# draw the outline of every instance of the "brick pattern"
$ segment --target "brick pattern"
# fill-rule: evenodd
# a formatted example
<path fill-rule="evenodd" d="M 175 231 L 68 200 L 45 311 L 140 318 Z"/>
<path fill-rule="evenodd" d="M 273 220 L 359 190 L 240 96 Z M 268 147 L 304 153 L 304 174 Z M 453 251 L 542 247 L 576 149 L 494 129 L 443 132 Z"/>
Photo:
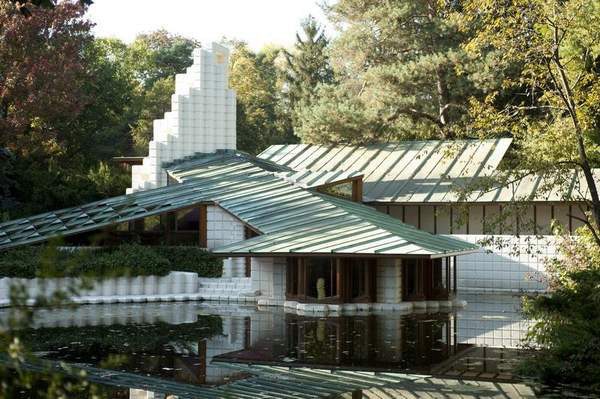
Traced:
<path fill-rule="evenodd" d="M 401 264 L 401 260 L 397 259 L 380 259 L 377 264 L 376 281 L 377 303 L 400 303 L 402 300 L 402 285 Z"/>
<path fill-rule="evenodd" d="M 552 236 L 544 236 L 540 238 L 533 236 L 521 236 L 504 235 L 495 237 L 502 243 L 502 249 L 494 245 L 476 253 L 458 257 L 458 290 L 521 292 L 545 291 L 546 287 L 545 258 L 556 256 L 556 239 Z M 479 235 L 452 235 L 456 237 L 473 243 L 479 243 L 487 236 Z"/>
<path fill-rule="evenodd" d="M 285 299 L 286 262 L 286 258 L 252 258 L 251 269 L 252 289 L 259 291 L 264 299 L 271 300 L 279 302 Z"/>
<path fill-rule="evenodd" d="M 236 101 L 235 92 L 228 88 L 228 65 L 229 53 L 227 48 L 214 43 L 211 49 L 195 49 L 193 53 L 193 65 L 188 68 L 185 74 L 176 74 L 176 89 L 171 101 L 171 111 L 165 113 L 164 119 L 154 120 L 153 139 L 149 144 L 148 156 L 143 159 L 143 165 L 132 166 L 132 186 L 126 191 L 133 192 L 167 185 L 167 176 L 162 168 L 162 164 L 199 153 L 211 153 L 218 149 L 236 149 Z"/>
<path fill-rule="evenodd" d="M 244 225 L 236 218 L 217 206 L 207 206 L 207 245 L 209 249 L 237 242 L 244 240 Z M 245 274 L 245 258 L 229 258 L 224 261 L 223 273 L 224 277 L 243 277 Z"/>

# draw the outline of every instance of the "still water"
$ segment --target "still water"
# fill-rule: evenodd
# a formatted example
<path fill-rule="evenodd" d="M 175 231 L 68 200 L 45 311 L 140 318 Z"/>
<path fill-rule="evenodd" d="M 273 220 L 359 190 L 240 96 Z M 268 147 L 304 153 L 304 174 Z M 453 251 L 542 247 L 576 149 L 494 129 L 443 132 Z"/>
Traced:
<path fill-rule="evenodd" d="M 133 399 L 139 393 L 167 386 L 172 391 L 194 387 L 217 388 L 255 377 L 259 366 L 307 367 L 332 370 L 389 372 L 511 382 L 514 378 L 511 372 L 522 354 L 518 349 L 528 326 L 519 313 L 520 299 L 514 295 L 461 295 L 468 303 L 467 308 L 450 311 L 405 314 L 389 313 L 332 317 L 320 317 L 287 313 L 281 308 L 208 303 L 167 303 L 88 305 L 75 308 L 37 312 L 34 325 L 24 335 L 36 354 L 46 359 L 65 361 L 89 368 L 92 374 L 98 370 L 112 370 L 114 374 L 102 374 L 102 381 L 111 386 L 111 375 L 115 380 L 113 385 L 123 388 L 138 388 L 127 390 Z"/>

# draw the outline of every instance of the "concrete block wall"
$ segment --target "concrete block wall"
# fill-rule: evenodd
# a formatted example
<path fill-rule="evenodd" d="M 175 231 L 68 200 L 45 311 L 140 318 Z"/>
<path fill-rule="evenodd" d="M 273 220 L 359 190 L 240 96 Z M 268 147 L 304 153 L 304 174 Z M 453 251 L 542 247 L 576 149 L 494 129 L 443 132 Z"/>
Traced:
<path fill-rule="evenodd" d="M 402 276 L 401 259 L 378 259 L 376 275 L 376 283 L 377 303 L 398 303 L 402 302 Z"/>
<path fill-rule="evenodd" d="M 244 240 L 244 226 L 242 222 L 218 206 L 207 206 L 207 243 L 208 249 L 210 249 Z M 245 258 L 229 258 L 224 261 L 223 277 L 245 277 Z"/>
<path fill-rule="evenodd" d="M 494 245 L 487 248 L 482 248 L 479 252 L 458 257 L 458 290 L 513 292 L 528 291 L 543 291 L 547 288 L 545 280 L 546 275 L 545 268 L 545 258 L 556 256 L 556 238 L 552 236 L 520 236 L 505 235 L 493 237 L 503 244 L 501 249 Z M 479 235 L 452 235 L 452 237 L 479 244 L 487 236 Z"/>
<path fill-rule="evenodd" d="M 283 302 L 285 298 L 286 269 L 287 263 L 285 258 L 272 257 L 274 258 L 252 258 L 251 269 L 252 289 L 261 292 L 261 297 L 278 302 Z"/>
<path fill-rule="evenodd" d="M 198 289 L 198 273 L 184 272 L 172 272 L 165 276 L 146 276 L 109 278 L 93 281 L 91 289 L 79 290 L 78 295 L 71 298 L 74 302 L 81 303 L 151 302 L 161 301 L 194 300 L 199 298 Z M 10 278 L 0 278 L 0 306 L 10 306 L 10 291 L 12 286 L 23 287 L 28 297 L 28 304 L 33 305 L 38 297 L 42 296 L 48 298 L 59 292 L 65 294 L 72 288 L 79 289 L 81 285 L 81 279 L 71 278 L 36 278 L 32 279 Z"/>
<path fill-rule="evenodd" d="M 176 89 L 171 101 L 171 111 L 165 113 L 164 118 L 153 122 L 153 139 L 149 142 L 148 154 L 143 160 L 143 165 L 132 166 L 132 185 L 126 192 L 134 192 L 167 185 L 167 177 L 162 167 L 162 164 L 199 153 L 211 153 L 218 149 L 236 149 L 236 101 L 235 92 L 228 88 L 228 66 L 229 52 L 227 48 L 213 43 L 210 49 L 194 49 L 193 54 L 193 65 L 188 68 L 185 74 L 177 74 L 176 79 Z"/>

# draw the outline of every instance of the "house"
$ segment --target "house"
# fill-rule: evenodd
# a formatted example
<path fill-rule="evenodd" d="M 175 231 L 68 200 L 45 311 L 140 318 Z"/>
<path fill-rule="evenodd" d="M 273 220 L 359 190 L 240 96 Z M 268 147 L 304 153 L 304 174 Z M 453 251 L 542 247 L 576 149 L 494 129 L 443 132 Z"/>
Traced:
<path fill-rule="evenodd" d="M 570 233 L 581 227 L 587 210 L 587 186 L 583 178 L 574 173 L 564 177 L 564 187 L 558 189 L 539 176 L 527 176 L 504 186 L 495 186 L 466 193 L 465 199 L 459 196 L 460 188 L 471 187 L 479 180 L 492 177 L 505 157 L 511 143 L 510 137 L 486 140 L 417 141 L 359 146 L 326 146 L 299 144 L 270 146 L 259 157 L 296 170 L 305 170 L 313 173 L 358 171 L 362 172 L 363 202 L 382 212 L 428 232 L 459 238 L 474 243 L 494 239 L 500 245 L 492 245 L 487 250 L 461 258 L 461 272 L 458 284 L 462 289 L 502 291 L 541 291 L 545 290 L 544 265 L 546 257 L 555 255 L 555 237 L 551 235 L 551 221 L 556 220 Z M 517 202 L 520 212 L 507 210 Z"/>
<path fill-rule="evenodd" d="M 235 150 L 235 93 L 227 86 L 228 49 L 214 43 L 210 49 L 194 50 L 194 62 L 185 74 L 177 75 L 171 111 L 154 123 L 154 134 L 146 157 L 120 159 L 131 166 L 132 185 L 125 195 L 0 224 L 0 250 L 39 243 L 60 236 L 73 245 L 111 245 L 137 240 L 148 246 L 160 243 L 200 246 L 225 259 L 224 278 L 245 279 L 260 305 L 281 305 L 303 311 L 385 310 L 448 306 L 455 304 L 456 287 L 487 288 L 480 281 L 499 281 L 512 290 L 526 273 L 501 254 L 486 254 L 477 246 L 477 238 L 488 233 L 484 227 L 486 216 L 499 210 L 506 195 L 502 192 L 471 203 L 467 225 L 454 225 L 452 185 L 494 172 L 510 144 L 510 140 L 448 142 L 428 141 L 357 147 L 327 147 L 303 145 L 272 146 L 257 157 Z M 545 201 L 532 205 L 540 220 L 561 215 L 569 205 Z M 490 276 L 477 275 L 490 264 L 492 268 Z M 523 237 L 509 234 L 519 245 Z"/>

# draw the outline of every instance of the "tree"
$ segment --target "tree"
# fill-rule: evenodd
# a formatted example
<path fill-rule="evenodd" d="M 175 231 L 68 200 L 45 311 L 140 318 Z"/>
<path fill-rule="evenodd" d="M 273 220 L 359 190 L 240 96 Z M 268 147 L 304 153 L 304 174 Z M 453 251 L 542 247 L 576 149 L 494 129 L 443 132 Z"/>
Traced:
<path fill-rule="evenodd" d="M 471 127 L 481 133 L 505 131 L 514 137 L 514 151 L 504 170 L 494 177 L 492 184 L 501 185 L 532 175 L 542 176 L 544 183 L 537 190 L 536 195 L 541 196 L 552 191 L 559 194 L 566 200 L 579 202 L 586 217 L 572 215 L 585 223 L 576 237 L 568 237 L 557 224 L 554 229 L 559 235 L 559 255 L 546 266 L 551 290 L 547 294 L 527 297 L 523 312 L 535 323 L 528 333 L 528 340 L 537 350 L 532 358 L 523 365 L 524 371 L 548 384 L 566 384 L 595 389 L 600 389 L 600 340 L 598 336 L 600 321 L 598 288 L 600 284 L 600 202 L 593 168 L 599 165 L 600 105 L 600 2 L 596 0 L 518 0 L 500 4 L 493 0 L 473 0 L 465 2 L 466 23 L 477 27 L 477 34 L 463 47 L 473 55 L 492 50 L 498 55 L 501 63 L 510 61 L 519 65 L 518 73 L 504 77 L 500 90 L 492 90 L 482 99 L 470 98 Z"/>
<path fill-rule="evenodd" d="M 491 90 L 483 100 L 470 99 L 473 128 L 481 132 L 503 130 L 514 135 L 516 152 L 508 170 L 499 180 L 503 182 L 521 178 L 529 174 L 541 175 L 547 183 L 540 190 L 560 190 L 566 199 L 587 203 L 591 211 L 583 221 L 600 247 L 600 199 L 592 167 L 599 164 L 600 109 L 600 30 L 591 28 L 597 26 L 600 21 L 600 3 L 596 0 L 571 0 L 565 1 L 525 0 L 512 2 L 510 6 L 499 7 L 495 0 L 474 0 L 465 3 L 466 15 L 471 16 L 467 22 L 478 27 L 477 34 L 463 47 L 473 55 L 492 50 L 499 55 L 501 63 L 516 63 L 521 66 L 517 75 L 506 75 L 499 90 Z M 503 103 L 497 103 L 502 90 L 516 94 Z M 575 170 L 581 180 L 572 187 L 570 178 Z"/>
<path fill-rule="evenodd" d="M 155 82 L 161 79 L 172 78 L 177 74 L 184 73 L 186 68 L 192 65 L 192 52 L 194 48 L 200 47 L 200 43 L 195 40 L 172 34 L 164 30 L 159 30 L 154 32 L 139 35 L 130 46 L 129 50 L 128 61 L 137 78 L 147 88 L 152 87 Z"/>
<path fill-rule="evenodd" d="M 13 4 L 17 11 L 27 18 L 32 16 L 32 6 L 50 9 L 55 7 L 55 1 L 51 0 L 3 0 L 9 2 Z M 91 0 L 79 0 L 79 3 L 84 6 L 89 6 L 94 2 Z"/>
<path fill-rule="evenodd" d="M 291 125 L 289 116 L 281 106 L 281 83 L 278 77 L 280 73 L 276 65 L 277 59 L 280 53 L 280 49 L 270 49 L 257 53 L 250 51 L 245 43 L 239 42 L 233 42 L 233 54 L 230 59 L 230 85 L 237 93 L 237 145 L 238 149 L 254 154 L 258 153 L 271 144 L 285 142 L 291 135 Z"/>
<path fill-rule="evenodd" d="M 600 326 L 600 296 L 598 290 L 600 283 L 600 250 L 590 232 L 583 230 L 577 240 L 567 235 L 562 235 L 559 244 L 560 258 L 551 260 L 546 268 L 550 279 L 550 294 L 526 298 L 523 307 L 525 315 L 533 321 L 533 326 L 529 329 L 525 344 L 539 350 L 533 351 L 533 356 L 520 365 L 522 373 L 539 379 L 547 385 L 554 386 L 559 384 L 583 388 L 597 392 L 600 388 L 600 337 L 598 333 Z"/>
<path fill-rule="evenodd" d="M 314 110 L 305 110 L 300 117 L 298 134 L 307 142 L 367 142 L 419 137 L 432 138 L 450 138 L 468 135 L 468 126 L 466 100 L 471 96 L 481 97 L 485 86 L 496 82 L 495 70 L 480 66 L 486 58 L 471 57 L 460 47 L 472 34 L 461 23 L 463 16 L 460 2 L 394 0 L 385 2 L 374 0 L 341 0 L 329 7 L 329 18 L 342 28 L 339 37 L 332 43 L 331 57 L 338 85 L 326 85 L 319 88 Z"/>
<path fill-rule="evenodd" d="M 22 18 L 10 4 L 0 3 L 0 147 L 9 150 L 13 155 L 10 165 L 15 184 L 11 184 L 11 193 L 20 206 L 11 210 L 11 217 L 60 208 L 99 198 L 102 194 L 102 187 L 97 186 L 88 173 L 89 169 L 97 170 L 101 162 L 119 154 L 127 153 L 130 146 L 129 126 L 137 117 L 131 107 L 136 81 L 123 62 L 126 46 L 117 40 L 93 40 L 90 30 L 90 24 L 84 17 L 85 8 L 74 2 L 62 2 L 52 8 L 39 8 L 28 18 Z"/>
<path fill-rule="evenodd" d="M 171 34 L 163 30 L 147 34 L 139 35 L 133 43 L 127 48 L 126 63 L 138 82 L 134 107 L 138 113 L 136 121 L 132 123 L 131 132 L 135 153 L 145 155 L 153 133 L 153 120 L 162 118 L 165 112 L 170 111 L 171 97 L 175 89 L 175 75 L 184 72 L 193 62 L 191 57 L 193 49 L 200 46 L 197 41 L 180 36 Z"/>
<path fill-rule="evenodd" d="M 310 106 L 314 97 L 316 88 L 320 84 L 329 84 L 334 82 L 334 75 L 326 52 L 329 42 L 320 26 L 314 17 L 310 16 L 301 23 L 302 35 L 297 32 L 295 45 L 292 52 L 284 51 L 286 62 L 285 78 L 286 90 L 286 99 L 292 114 L 298 106 Z"/>

